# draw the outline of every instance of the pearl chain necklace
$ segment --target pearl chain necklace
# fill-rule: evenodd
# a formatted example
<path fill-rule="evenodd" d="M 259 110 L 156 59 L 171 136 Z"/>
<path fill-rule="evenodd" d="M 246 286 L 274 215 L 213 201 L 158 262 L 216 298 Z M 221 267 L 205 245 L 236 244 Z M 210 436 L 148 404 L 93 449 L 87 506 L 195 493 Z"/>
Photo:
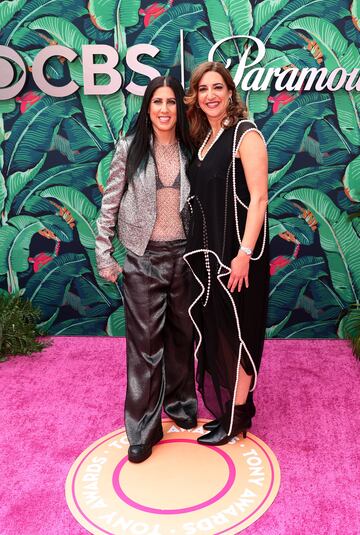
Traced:
<path fill-rule="evenodd" d="M 220 128 L 220 129 L 210 145 L 208 149 L 204 155 L 202 155 L 203 151 L 203 150 L 208 142 L 212 133 L 212 130 L 210 130 L 203 143 L 199 149 L 198 152 L 198 160 L 203 161 L 206 155 L 217 141 L 220 137 L 224 131 L 224 127 Z"/>

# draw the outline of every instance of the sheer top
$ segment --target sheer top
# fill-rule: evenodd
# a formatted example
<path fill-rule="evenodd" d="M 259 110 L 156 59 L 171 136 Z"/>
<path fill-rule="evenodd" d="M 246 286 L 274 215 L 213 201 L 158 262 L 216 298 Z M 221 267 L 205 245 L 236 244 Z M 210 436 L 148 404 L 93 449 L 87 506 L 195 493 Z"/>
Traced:
<path fill-rule="evenodd" d="M 156 165 L 156 219 L 150 239 L 156 241 L 170 241 L 180 239 L 185 239 L 185 234 L 179 210 L 180 202 L 180 169 L 179 146 L 177 141 L 172 144 L 164 145 L 154 141 L 154 153 Z"/>

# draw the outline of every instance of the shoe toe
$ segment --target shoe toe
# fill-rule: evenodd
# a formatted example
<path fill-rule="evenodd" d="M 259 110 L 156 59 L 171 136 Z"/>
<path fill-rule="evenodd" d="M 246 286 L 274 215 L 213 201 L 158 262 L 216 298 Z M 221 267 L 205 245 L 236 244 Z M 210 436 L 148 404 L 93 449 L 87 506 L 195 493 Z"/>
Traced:
<path fill-rule="evenodd" d="M 129 447 L 128 452 L 128 460 L 131 462 L 135 463 L 139 463 L 144 461 L 150 456 L 152 452 L 152 448 L 151 446 L 143 445 L 133 445 Z"/>
<path fill-rule="evenodd" d="M 189 418 L 191 417 L 181 420 L 179 419 L 174 419 L 174 421 L 178 427 L 182 428 L 183 429 L 191 429 L 196 427 L 197 425 L 197 419 L 195 418 Z"/>
<path fill-rule="evenodd" d="M 198 443 L 205 445 L 221 445 L 226 444 L 229 440 L 229 438 L 227 434 L 224 430 L 220 424 L 219 426 L 214 429 L 208 433 L 197 438 Z"/>
<path fill-rule="evenodd" d="M 211 431 L 215 429 L 221 425 L 221 423 L 220 419 L 217 419 L 210 421 L 203 424 L 203 428 L 208 431 Z"/>

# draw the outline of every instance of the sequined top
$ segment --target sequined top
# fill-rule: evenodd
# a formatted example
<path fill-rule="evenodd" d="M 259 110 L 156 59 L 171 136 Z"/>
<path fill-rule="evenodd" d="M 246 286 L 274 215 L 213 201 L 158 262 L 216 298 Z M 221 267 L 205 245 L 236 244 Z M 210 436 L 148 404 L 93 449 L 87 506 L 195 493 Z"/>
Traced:
<path fill-rule="evenodd" d="M 154 152 L 156 164 L 156 219 L 150 239 L 156 241 L 169 241 L 186 238 L 179 210 L 180 200 L 180 169 L 179 146 L 177 141 L 172 144 L 163 145 L 155 140 L 154 145 Z"/>

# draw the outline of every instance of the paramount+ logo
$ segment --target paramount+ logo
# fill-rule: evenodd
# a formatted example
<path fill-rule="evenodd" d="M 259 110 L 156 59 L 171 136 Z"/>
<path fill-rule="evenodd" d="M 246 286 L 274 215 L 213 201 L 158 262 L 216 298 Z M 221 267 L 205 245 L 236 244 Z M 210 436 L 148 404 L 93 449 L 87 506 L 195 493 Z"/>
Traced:
<path fill-rule="evenodd" d="M 215 43 L 209 52 L 208 60 L 213 61 L 218 48 L 227 41 L 242 39 L 252 42 L 240 56 L 237 68 L 232 70 L 235 84 L 245 91 L 260 91 L 268 89 L 273 82 L 276 91 L 320 91 L 327 90 L 332 92 L 341 89 L 348 91 L 360 91 L 360 69 L 355 68 L 349 73 L 341 66 L 329 72 L 327 68 L 309 68 L 299 69 L 291 66 L 271 68 L 261 66 L 266 53 L 265 46 L 261 40 L 252 36 L 238 35 L 229 37 Z M 132 81 L 123 88 L 123 78 L 116 68 L 119 62 L 119 55 L 115 48 L 108 45 L 91 44 L 82 46 L 81 60 L 83 75 L 83 90 L 86 95 L 107 95 L 115 93 L 122 88 L 135 95 L 142 96 L 147 88 Z M 34 82 L 45 94 L 56 97 L 67 97 L 79 90 L 80 85 L 73 80 L 61 86 L 52 85 L 43 72 L 50 58 L 60 57 L 69 62 L 79 59 L 79 55 L 72 49 L 61 45 L 52 45 L 41 50 L 33 60 L 31 71 Z M 0 44 L 0 100 L 12 99 L 21 92 L 27 81 L 28 69 L 21 55 L 12 48 Z M 135 72 L 152 79 L 161 74 L 157 69 L 144 63 L 146 56 L 154 58 L 160 53 L 160 49 L 150 44 L 136 44 L 128 49 L 125 59 L 128 68 Z M 183 43 L 183 31 L 180 35 L 181 48 L 180 61 L 182 82 L 184 86 L 185 57 Z M 108 83 L 96 84 L 98 74 L 108 78 Z M 228 59 L 227 67 L 233 67 Z"/>

